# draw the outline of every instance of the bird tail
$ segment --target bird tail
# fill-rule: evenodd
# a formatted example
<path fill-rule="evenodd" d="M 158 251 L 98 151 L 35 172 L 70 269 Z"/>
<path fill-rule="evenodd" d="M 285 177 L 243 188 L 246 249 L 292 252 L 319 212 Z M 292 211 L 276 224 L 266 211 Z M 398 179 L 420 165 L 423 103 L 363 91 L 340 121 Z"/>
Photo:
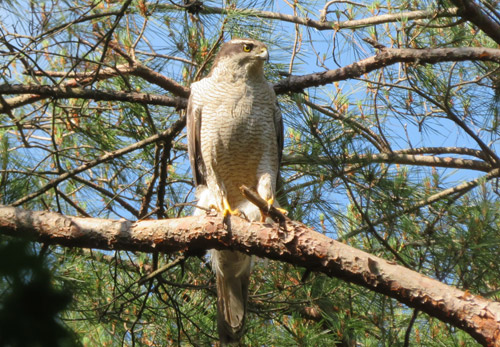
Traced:
<path fill-rule="evenodd" d="M 217 291 L 217 317 L 219 337 L 222 345 L 238 342 L 244 332 L 244 327 L 246 312 L 249 282 L 251 267 L 251 257 L 242 253 L 233 251 L 221 251 L 211 250 L 212 264 L 216 275 Z"/>
<path fill-rule="evenodd" d="M 213 270 L 216 275 L 217 293 L 217 323 L 220 342 L 222 346 L 238 342 L 244 333 L 244 327 L 247 308 L 248 289 L 252 264 L 252 257 L 239 252 L 226 250 L 219 251 L 215 250 L 211 250 L 211 258 Z M 214 196 L 206 186 L 198 186 L 196 194 L 198 201 L 198 205 L 203 207 L 218 206 Z M 260 220 L 260 211 L 256 206 L 247 201 L 238 204 L 236 208 L 245 213 L 246 217 L 251 220 Z M 196 209 L 193 215 L 201 215 L 205 213 L 203 209 Z"/>

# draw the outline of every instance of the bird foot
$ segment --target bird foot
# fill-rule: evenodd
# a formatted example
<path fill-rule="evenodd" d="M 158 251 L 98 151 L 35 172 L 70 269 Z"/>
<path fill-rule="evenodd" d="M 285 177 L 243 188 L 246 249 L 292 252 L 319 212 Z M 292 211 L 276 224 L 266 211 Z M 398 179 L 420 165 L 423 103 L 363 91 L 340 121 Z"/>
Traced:
<path fill-rule="evenodd" d="M 272 206 L 273 206 L 274 200 L 274 198 L 271 198 L 267 200 L 267 205 L 268 211 L 270 211 Z M 277 211 L 286 216 L 288 213 L 288 211 L 284 209 L 278 207 L 274 207 Z M 261 222 L 265 222 L 266 218 L 267 218 L 266 214 L 261 211 Z"/>
<path fill-rule="evenodd" d="M 239 210 L 238 209 L 232 210 L 226 198 L 224 198 L 223 201 L 223 216 L 226 217 L 229 215 L 239 215 L 241 214 Z"/>
<path fill-rule="evenodd" d="M 280 208 L 276 207 L 276 211 L 277 210 L 281 213 L 285 215 L 285 216 L 288 215 L 288 211 L 285 209 Z"/>
<path fill-rule="evenodd" d="M 231 231 L 231 221 L 230 216 L 234 215 L 238 215 L 237 216 L 241 215 L 240 211 L 238 209 L 232 210 L 226 198 L 224 198 L 223 201 L 223 224 L 227 230 Z"/>

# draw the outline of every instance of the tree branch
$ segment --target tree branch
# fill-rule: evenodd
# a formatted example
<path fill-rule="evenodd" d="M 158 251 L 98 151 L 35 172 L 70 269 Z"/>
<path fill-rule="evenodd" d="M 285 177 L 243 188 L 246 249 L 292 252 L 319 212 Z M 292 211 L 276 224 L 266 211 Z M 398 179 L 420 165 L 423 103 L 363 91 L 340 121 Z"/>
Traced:
<path fill-rule="evenodd" d="M 349 281 L 393 298 L 409 306 L 420 310 L 467 332 L 485 346 L 500 346 L 500 304 L 452 287 L 401 266 L 394 264 L 331 239 L 298 222 L 287 220 L 286 227 L 288 236 L 285 242 L 280 236 L 279 226 L 259 223 L 249 223 L 238 217 L 231 217 L 230 230 L 222 222 L 222 216 L 197 216 L 164 220 L 129 221 L 71 217 L 51 212 L 31 212 L 13 207 L 0 207 L 0 233 L 16 237 L 28 237 L 35 241 L 72 247 L 151 252 L 157 251 L 167 253 L 178 251 L 197 252 L 211 248 L 236 250 L 246 253 L 287 262 Z"/>
<path fill-rule="evenodd" d="M 314 28 L 318 30 L 335 30 L 360 28 L 379 24 L 395 22 L 405 19 L 410 20 L 429 19 L 439 17 L 452 17 L 456 16 L 458 11 L 456 8 L 452 8 L 440 11 L 427 11 L 423 10 L 381 15 L 355 20 L 337 21 L 326 21 L 322 15 L 319 21 L 306 17 L 302 17 L 275 12 L 267 11 L 261 11 L 252 9 L 232 8 L 231 7 L 223 8 L 201 5 L 198 12 L 202 14 L 235 14 L 244 16 L 262 18 L 288 22 Z M 156 8 L 166 10 L 178 10 L 184 8 L 176 5 L 160 4 Z"/>
<path fill-rule="evenodd" d="M 276 83 L 274 87 L 277 94 L 282 94 L 288 92 L 301 92 L 304 88 L 320 86 L 342 80 L 359 77 L 369 72 L 397 63 L 433 64 L 441 62 L 460 61 L 491 61 L 500 63 L 500 49 L 463 47 L 461 48 L 414 49 L 403 48 L 399 49 L 395 48 L 381 48 L 376 55 L 359 61 L 338 69 L 298 76 L 291 76 Z"/>
<path fill-rule="evenodd" d="M 133 64 L 121 64 L 114 67 L 103 68 L 98 71 L 77 72 L 53 71 L 36 71 L 32 73 L 36 76 L 65 77 L 70 78 L 64 85 L 67 87 L 78 87 L 87 84 L 95 79 L 102 80 L 122 75 L 133 75 L 144 79 L 163 88 L 163 89 L 183 98 L 189 97 L 190 90 L 171 79 L 138 62 L 133 62 Z M 98 73 L 97 77 L 95 74 Z"/>
<path fill-rule="evenodd" d="M 483 161 L 458 158 L 417 155 L 393 152 L 389 153 L 365 154 L 361 155 L 339 158 L 339 161 L 352 165 L 345 168 L 345 172 L 350 172 L 363 166 L 373 163 L 380 163 L 438 167 L 448 168 L 467 169 L 485 172 L 489 172 L 494 168 L 488 163 Z M 309 164 L 313 162 L 320 164 L 331 164 L 331 159 L 327 157 L 313 158 L 303 155 L 289 155 L 283 157 L 282 165 L 286 165 Z"/>
<path fill-rule="evenodd" d="M 176 107 L 178 109 L 186 108 L 187 104 L 187 99 L 182 97 L 167 97 L 167 96 L 133 92 L 111 91 L 95 90 L 79 88 L 65 87 L 58 87 L 46 85 L 5 85 L 0 85 L 0 94 L 33 94 L 28 98 L 19 98 L 5 99 L 7 107 L 0 105 L 0 112 L 4 112 L 8 109 L 12 109 L 21 106 L 38 101 L 44 98 L 68 99 L 68 98 L 91 99 L 98 101 L 117 101 L 132 102 L 144 104 L 166 106 Z"/>
<path fill-rule="evenodd" d="M 480 7 L 476 5 L 474 1 L 466 0 L 452 0 L 450 1 L 458 7 L 458 15 L 469 21 L 475 25 L 479 28 L 498 44 L 500 45 L 500 25 L 496 23 L 486 14 L 482 11 Z"/>

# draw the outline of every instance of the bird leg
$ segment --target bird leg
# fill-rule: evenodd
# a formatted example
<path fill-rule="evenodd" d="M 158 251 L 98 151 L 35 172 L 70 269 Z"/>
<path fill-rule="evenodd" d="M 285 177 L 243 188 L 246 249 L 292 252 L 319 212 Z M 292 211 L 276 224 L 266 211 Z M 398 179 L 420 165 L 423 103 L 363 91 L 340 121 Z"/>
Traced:
<path fill-rule="evenodd" d="M 230 216 L 235 215 L 240 215 L 240 214 L 239 210 L 235 209 L 236 210 L 232 210 L 226 197 L 224 197 L 223 200 L 223 225 L 225 225 L 230 232 L 231 228 L 231 223 Z"/>
<path fill-rule="evenodd" d="M 228 202 L 226 197 L 224 197 L 223 200 L 223 216 L 225 217 L 229 215 L 239 215 L 240 213 L 238 209 L 232 210 Z"/>

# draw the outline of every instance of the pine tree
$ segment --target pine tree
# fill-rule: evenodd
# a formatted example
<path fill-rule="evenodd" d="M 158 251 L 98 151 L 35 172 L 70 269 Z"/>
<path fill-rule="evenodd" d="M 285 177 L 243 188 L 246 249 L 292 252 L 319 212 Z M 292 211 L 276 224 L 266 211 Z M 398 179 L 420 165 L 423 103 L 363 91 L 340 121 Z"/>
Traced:
<path fill-rule="evenodd" d="M 338 273 L 299 256 L 287 258 L 275 252 L 279 240 L 247 249 L 257 255 L 250 289 L 248 327 L 242 346 L 391 346 L 473 346 L 478 344 L 499 346 L 484 330 L 459 326 L 444 305 L 425 303 L 425 287 L 414 303 L 402 298 L 407 288 L 381 288 L 373 284 L 382 278 L 379 258 L 464 291 L 462 301 L 484 300 L 492 305 L 483 316 L 494 315 L 500 292 L 499 138 L 500 102 L 500 7 L 497 1 L 385 1 L 381 2 L 247 1 L 210 2 L 78 1 L 27 2 L 10 0 L 0 3 L 0 138 L 0 204 L 30 211 L 51 211 L 63 216 L 94 217 L 95 228 L 79 232 L 106 232 L 107 219 L 120 220 L 127 231 L 128 221 L 169 220 L 190 216 L 196 203 L 184 137 L 185 111 L 190 84 L 207 75 L 220 43 L 233 37 L 253 37 L 269 44 L 271 56 L 265 72 L 278 94 L 285 123 L 285 147 L 282 159 L 280 201 L 292 218 L 329 237 L 372 256 L 366 265 L 374 278 L 353 277 L 341 271 L 355 271 L 356 264 L 343 263 Z M 0 247 L 19 251 L 0 254 L 0 321 L 7 321 L 16 309 L 11 298 L 33 279 L 40 280 L 48 303 L 43 312 L 60 345 L 204 346 L 217 344 L 215 283 L 205 251 L 208 245 L 224 246 L 217 237 L 186 252 L 174 245 L 167 253 L 133 242 L 116 250 L 111 242 L 92 249 L 93 239 L 77 240 L 78 232 L 55 240 L 30 227 L 35 219 L 28 211 L 17 221 L 8 207 L 0 207 Z M 31 246 L 19 246 L 16 236 L 31 235 Z M 63 221 L 59 229 L 52 228 L 52 236 L 72 226 Z M 247 247 L 237 238 L 238 247 Z"/>

